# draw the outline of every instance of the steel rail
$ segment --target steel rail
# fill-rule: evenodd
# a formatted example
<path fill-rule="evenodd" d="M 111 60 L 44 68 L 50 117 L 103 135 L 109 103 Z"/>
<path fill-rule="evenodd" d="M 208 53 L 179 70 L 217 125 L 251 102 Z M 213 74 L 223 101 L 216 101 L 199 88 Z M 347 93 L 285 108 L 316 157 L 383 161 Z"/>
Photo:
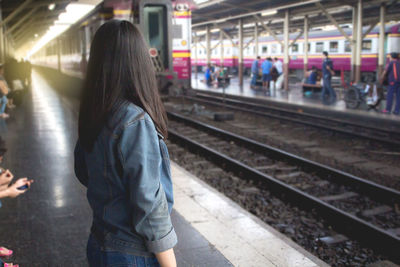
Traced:
<path fill-rule="evenodd" d="M 169 129 L 169 136 L 172 141 L 179 142 L 189 147 L 192 151 L 200 153 L 208 159 L 219 165 L 226 170 L 242 174 L 241 176 L 252 177 L 246 179 L 251 179 L 266 184 L 271 192 L 278 192 L 292 203 L 304 209 L 312 210 L 316 210 L 321 217 L 325 219 L 338 231 L 343 233 L 348 236 L 356 239 L 362 242 L 387 256 L 392 260 L 396 262 L 400 262 L 400 255 L 397 250 L 400 246 L 400 238 L 393 234 L 355 216 L 349 213 L 343 211 L 317 198 L 274 178 L 243 163 L 229 157 L 213 149 L 188 138 L 171 129 Z"/>
<path fill-rule="evenodd" d="M 390 204 L 395 203 L 400 203 L 400 191 L 395 190 L 384 186 L 328 166 L 293 154 L 282 150 L 259 142 L 237 134 L 232 133 L 227 131 L 186 117 L 172 112 L 167 112 L 169 118 L 183 122 L 213 133 L 214 134 L 246 145 L 275 158 L 275 159 L 282 160 L 302 167 L 302 169 L 315 172 L 328 178 L 327 179 L 342 185 L 350 186 L 378 201 Z"/>
<path fill-rule="evenodd" d="M 277 107 L 265 106 L 255 103 L 233 99 L 222 99 L 222 97 L 213 95 L 213 96 L 202 93 L 198 93 L 195 97 L 189 96 L 185 96 L 187 99 L 198 102 L 215 105 L 217 103 L 221 103 L 225 100 L 225 106 L 231 109 L 255 114 L 266 117 L 265 116 L 280 120 L 283 120 L 312 127 L 336 132 L 347 135 L 354 136 L 375 141 L 389 145 L 399 147 L 400 145 L 400 140 L 395 140 L 386 136 L 388 136 L 400 136 L 400 132 L 390 131 L 369 126 L 350 122 L 316 115 L 301 113 Z M 339 125 L 347 126 L 359 129 L 358 131 L 354 131 L 338 126 L 329 125 L 329 122 Z M 279 112 L 287 115 L 273 114 L 267 112 Z M 308 121 L 311 120 L 323 120 L 324 124 L 313 121 Z M 369 131 L 373 131 L 373 135 L 366 133 Z M 383 137 L 379 137 L 383 134 L 387 135 Z M 269 110 L 266 112 L 260 111 L 261 110 Z M 303 119 L 308 119 L 307 121 Z"/>

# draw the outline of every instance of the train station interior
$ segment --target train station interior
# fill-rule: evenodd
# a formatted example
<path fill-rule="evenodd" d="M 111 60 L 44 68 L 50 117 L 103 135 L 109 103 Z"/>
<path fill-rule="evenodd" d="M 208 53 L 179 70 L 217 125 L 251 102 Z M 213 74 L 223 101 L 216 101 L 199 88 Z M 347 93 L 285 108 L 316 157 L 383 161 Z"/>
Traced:
<path fill-rule="evenodd" d="M 264 266 L 294 267 L 339 266 L 400 267 L 400 1 L 395 0 L 12 0 L 0 0 L 0 267 L 61 266 L 187 267 Z"/>

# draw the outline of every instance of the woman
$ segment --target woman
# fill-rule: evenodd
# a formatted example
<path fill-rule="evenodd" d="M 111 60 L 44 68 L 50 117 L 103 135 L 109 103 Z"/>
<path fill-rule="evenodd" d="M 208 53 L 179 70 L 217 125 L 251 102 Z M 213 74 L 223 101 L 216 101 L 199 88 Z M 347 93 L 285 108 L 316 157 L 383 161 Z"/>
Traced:
<path fill-rule="evenodd" d="M 91 47 L 86 78 L 82 94 L 79 117 L 79 138 L 75 150 L 75 173 L 81 183 L 87 187 L 87 197 L 93 212 L 93 222 L 87 248 L 87 255 L 90 266 L 176 266 L 173 248 L 178 241 L 170 217 L 170 212 L 173 204 L 171 179 L 168 152 L 163 139 L 167 134 L 167 117 L 158 93 L 154 68 L 148 52 L 148 48 L 139 30 L 129 22 L 113 20 L 102 25 L 95 34 Z"/>

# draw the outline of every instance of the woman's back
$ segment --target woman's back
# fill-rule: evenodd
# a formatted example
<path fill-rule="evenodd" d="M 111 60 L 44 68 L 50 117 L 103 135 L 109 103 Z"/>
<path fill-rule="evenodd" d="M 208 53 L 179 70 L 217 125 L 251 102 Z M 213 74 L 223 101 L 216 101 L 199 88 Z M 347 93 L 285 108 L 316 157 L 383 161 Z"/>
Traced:
<path fill-rule="evenodd" d="M 171 178 L 168 153 L 162 137 L 167 135 L 167 124 L 165 111 L 158 93 L 154 67 L 148 53 L 148 47 L 138 29 L 129 22 L 112 20 L 102 25 L 95 34 L 91 47 L 86 79 L 83 88 L 79 118 L 79 137 L 75 151 L 75 173 L 81 183 L 87 187 L 87 197 L 93 212 L 93 222 L 88 243 L 88 258 L 90 266 L 100 266 L 116 264 L 129 265 L 136 261 L 151 263 L 151 267 L 164 262 L 174 265 L 175 260 L 172 248 L 178 241 L 170 217 L 170 213 L 173 203 Z M 118 256 L 116 262 L 114 253 Z M 149 257 L 145 259 L 136 257 Z"/>

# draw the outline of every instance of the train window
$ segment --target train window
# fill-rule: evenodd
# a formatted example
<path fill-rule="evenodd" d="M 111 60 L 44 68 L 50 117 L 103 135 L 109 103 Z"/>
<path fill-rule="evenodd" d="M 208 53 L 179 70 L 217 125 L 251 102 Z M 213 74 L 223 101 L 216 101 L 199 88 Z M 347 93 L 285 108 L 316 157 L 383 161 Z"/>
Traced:
<path fill-rule="evenodd" d="M 349 41 L 345 41 L 345 52 L 351 52 L 352 51 L 351 42 Z"/>
<path fill-rule="evenodd" d="M 262 54 L 264 54 L 268 53 L 268 47 L 266 46 L 262 46 Z"/>
<path fill-rule="evenodd" d="M 249 50 L 252 48 L 248 47 L 247 46 L 246 53 L 247 55 L 251 55 L 251 51 Z"/>
<path fill-rule="evenodd" d="M 372 41 L 370 40 L 363 40 L 362 45 L 362 51 L 371 51 L 372 47 Z"/>
<path fill-rule="evenodd" d="M 317 42 L 316 45 L 316 53 L 320 53 L 324 51 L 324 43 L 322 42 Z"/>
<path fill-rule="evenodd" d="M 312 44 L 308 43 L 308 52 L 312 51 L 311 50 L 311 45 Z"/>
<path fill-rule="evenodd" d="M 147 40 L 150 47 L 157 49 L 158 53 L 157 61 L 163 64 L 164 69 L 168 67 L 168 43 L 167 14 L 166 7 L 162 5 L 146 5 L 143 10 L 144 16 L 144 28 L 145 36 Z"/>
<path fill-rule="evenodd" d="M 277 52 L 277 45 L 276 44 L 272 44 L 271 47 L 271 52 L 272 54 L 276 54 Z"/>
<path fill-rule="evenodd" d="M 329 52 L 338 52 L 338 42 L 336 41 L 331 41 L 329 44 Z"/>
<path fill-rule="evenodd" d="M 297 45 L 296 43 L 292 45 L 291 49 L 292 53 L 297 53 L 299 49 L 298 43 Z"/>

